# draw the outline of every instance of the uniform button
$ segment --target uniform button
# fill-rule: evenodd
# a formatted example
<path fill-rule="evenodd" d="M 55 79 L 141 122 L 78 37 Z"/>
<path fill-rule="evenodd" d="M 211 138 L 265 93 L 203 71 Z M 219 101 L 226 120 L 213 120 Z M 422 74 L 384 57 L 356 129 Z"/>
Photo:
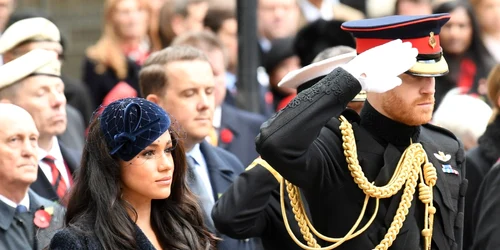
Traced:
<path fill-rule="evenodd" d="M 463 226 L 464 220 L 464 214 L 463 212 L 459 212 L 456 217 L 455 222 L 455 227 L 460 228 L 464 227 Z"/>
<path fill-rule="evenodd" d="M 463 197 L 465 196 L 467 191 L 468 185 L 468 180 L 466 179 L 464 179 L 461 184 L 460 186 L 459 193 L 460 196 Z"/>

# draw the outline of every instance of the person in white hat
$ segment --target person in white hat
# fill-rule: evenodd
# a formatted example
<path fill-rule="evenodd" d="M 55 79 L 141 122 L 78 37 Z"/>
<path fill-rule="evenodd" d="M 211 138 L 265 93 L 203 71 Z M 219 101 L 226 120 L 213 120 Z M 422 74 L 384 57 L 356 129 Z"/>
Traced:
<path fill-rule="evenodd" d="M 336 67 L 355 57 L 356 53 L 354 53 L 355 49 L 347 46 L 339 45 L 325 49 L 314 58 L 313 63 L 318 63 L 318 66 L 322 64 L 331 70 Z M 309 80 L 303 83 L 295 81 L 296 82 L 281 82 L 280 87 L 284 87 L 297 89 L 300 92 L 310 87 L 323 78 L 326 74 L 325 70 L 320 67 L 318 68 L 310 66 L 296 71 L 295 74 L 299 73 L 307 77 Z M 361 91 L 347 104 L 347 108 L 354 110 L 359 114 L 360 113 L 366 99 L 366 91 Z M 291 95 L 284 99 L 282 102 L 284 106 L 278 108 L 280 109 L 287 105 L 296 95 Z M 338 59 L 328 60 L 339 55 L 343 55 L 339 61 Z M 324 62 L 320 61 L 327 60 Z"/>
<path fill-rule="evenodd" d="M 64 48 L 62 45 L 62 38 L 58 27 L 51 21 L 43 17 L 35 17 L 37 14 L 27 13 L 25 14 L 21 12 L 12 15 L 10 22 L 11 23 L 0 38 L 0 52 L 5 63 L 9 62 L 22 55 L 34 49 L 43 49 L 51 51 L 57 54 L 60 61 L 64 63 Z M 65 95 L 67 99 L 67 114 L 69 118 L 68 129 L 59 137 L 67 146 L 79 151 L 83 149 L 85 126 L 88 124 L 93 112 L 93 103 L 88 88 L 80 81 L 65 74 L 61 74 L 61 78 L 65 86 Z"/>
<path fill-rule="evenodd" d="M 33 18 L 30 18 L 18 21 L 9 26 L 0 37 L 0 55 L 1 53 L 5 64 L 35 48 L 40 48 L 52 51 L 59 55 L 62 54 L 62 47 L 60 43 L 61 39 L 59 29 L 50 21 L 42 17 L 37 17 Z"/>
<path fill-rule="evenodd" d="M 25 109 L 32 115 L 40 135 L 38 142 L 40 148 L 39 153 L 39 164 L 38 179 L 30 186 L 36 193 L 45 198 L 55 201 L 60 201 L 65 195 L 74 180 L 72 175 L 77 167 L 80 158 L 79 153 L 67 148 L 59 142 L 57 136 L 63 133 L 66 129 L 67 122 L 66 109 L 66 99 L 64 95 L 64 85 L 60 77 L 60 63 L 55 53 L 40 49 L 35 49 L 10 62 L 0 66 L 0 101 L 13 103 Z"/>

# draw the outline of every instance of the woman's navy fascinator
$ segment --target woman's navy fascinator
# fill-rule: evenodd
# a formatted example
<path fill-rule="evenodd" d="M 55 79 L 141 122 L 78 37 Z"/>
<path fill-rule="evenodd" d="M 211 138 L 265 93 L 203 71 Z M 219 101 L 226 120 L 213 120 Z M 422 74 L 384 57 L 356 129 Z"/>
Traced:
<path fill-rule="evenodd" d="M 125 98 L 113 102 L 107 105 L 99 117 L 100 121 L 100 127 L 103 132 L 105 140 L 111 155 L 115 155 L 125 161 L 129 161 L 141 152 L 145 148 L 151 144 L 168 130 L 171 124 L 170 116 L 158 105 L 142 98 Z"/>

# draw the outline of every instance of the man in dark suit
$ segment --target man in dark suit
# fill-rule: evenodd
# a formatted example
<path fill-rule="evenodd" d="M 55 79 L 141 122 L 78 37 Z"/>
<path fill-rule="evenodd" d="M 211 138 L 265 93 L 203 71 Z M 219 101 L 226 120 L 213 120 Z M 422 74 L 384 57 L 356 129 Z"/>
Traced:
<path fill-rule="evenodd" d="M 35 49 L 0 67 L 0 73 L 2 77 L 0 81 L 0 100 L 4 102 L 11 102 L 27 110 L 33 117 L 40 135 L 38 142 L 40 148 L 39 153 L 39 164 L 38 179 L 31 185 L 34 191 L 45 198 L 56 201 L 65 196 L 73 181 L 73 174 L 78 165 L 79 159 L 78 153 L 72 151 L 59 142 L 57 136 L 63 133 L 66 129 L 67 124 L 66 107 L 66 100 L 63 92 L 64 86 L 60 78 L 60 63 L 57 59 L 56 53 L 47 50 Z"/>
<path fill-rule="evenodd" d="M 309 89 L 303 91 L 283 109 L 261 127 L 261 132 L 256 139 L 256 147 L 261 156 L 287 180 L 301 188 L 309 206 L 312 222 L 317 231 L 329 237 L 339 237 L 348 234 L 336 249 L 462 249 L 464 198 L 466 189 L 464 149 L 461 143 L 450 131 L 428 124 L 432 117 L 435 87 L 434 77 L 447 73 L 448 67 L 442 55 L 438 37 L 441 26 L 449 20 L 449 14 L 437 14 L 428 16 L 396 16 L 347 22 L 343 24 L 343 28 L 353 33 L 357 40 L 357 56 L 346 64 L 334 70 Z M 367 91 L 367 100 L 360 114 L 344 112 L 346 105 L 361 90 Z M 298 74 L 284 82 L 304 82 L 308 80 L 304 75 Z M 317 246 L 332 245 L 335 240 L 317 238 Z"/>
<path fill-rule="evenodd" d="M 30 249 L 39 250 L 47 246 L 58 228 L 62 227 L 64 211 L 62 207 L 49 200 L 41 197 L 29 189 L 30 184 L 37 179 L 37 155 L 38 147 L 37 142 L 39 134 L 33 119 L 27 111 L 14 104 L 0 103 L 0 229 L 0 249 Z"/>
<path fill-rule="evenodd" d="M 215 79 L 215 106 L 213 124 L 216 133 L 214 133 L 215 140 L 209 136 L 208 140 L 212 145 L 221 147 L 234 154 L 245 166 L 248 165 L 258 156 L 255 150 L 254 139 L 258 133 L 261 125 L 266 119 L 264 116 L 237 108 L 224 102 L 227 92 L 225 75 L 228 62 L 228 56 L 225 49 L 220 41 L 215 34 L 210 31 L 202 31 L 200 32 L 192 32 L 184 34 L 173 40 L 172 45 L 184 45 L 194 47 L 203 51 L 211 64 Z"/>
<path fill-rule="evenodd" d="M 185 134 L 183 142 L 186 149 L 189 171 L 189 184 L 194 193 L 198 196 L 200 205 L 204 211 L 206 227 L 223 239 L 218 245 L 218 249 L 236 250 L 241 249 L 254 249 L 254 240 L 236 240 L 220 234 L 215 229 L 210 215 L 214 203 L 233 181 L 245 169 L 235 156 L 228 152 L 209 144 L 205 139 L 213 128 L 212 122 L 215 103 L 214 94 L 215 82 L 211 66 L 203 52 L 192 47 L 186 46 L 172 46 L 157 52 L 153 53 L 146 61 L 140 73 L 140 80 L 141 94 L 149 100 L 159 105 L 167 111 Z"/>

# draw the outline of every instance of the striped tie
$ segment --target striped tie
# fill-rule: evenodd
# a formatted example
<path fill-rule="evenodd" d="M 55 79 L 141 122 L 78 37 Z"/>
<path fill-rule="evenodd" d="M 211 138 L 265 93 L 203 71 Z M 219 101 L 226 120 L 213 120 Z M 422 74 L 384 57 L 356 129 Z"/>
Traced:
<path fill-rule="evenodd" d="M 62 176 L 60 172 L 57 168 L 55 163 L 55 159 L 52 155 L 47 155 L 46 157 L 42 159 L 43 162 L 47 164 L 51 167 L 52 179 L 51 183 L 59 198 L 62 199 L 66 193 L 67 189 L 67 185 L 62 177 Z"/>

